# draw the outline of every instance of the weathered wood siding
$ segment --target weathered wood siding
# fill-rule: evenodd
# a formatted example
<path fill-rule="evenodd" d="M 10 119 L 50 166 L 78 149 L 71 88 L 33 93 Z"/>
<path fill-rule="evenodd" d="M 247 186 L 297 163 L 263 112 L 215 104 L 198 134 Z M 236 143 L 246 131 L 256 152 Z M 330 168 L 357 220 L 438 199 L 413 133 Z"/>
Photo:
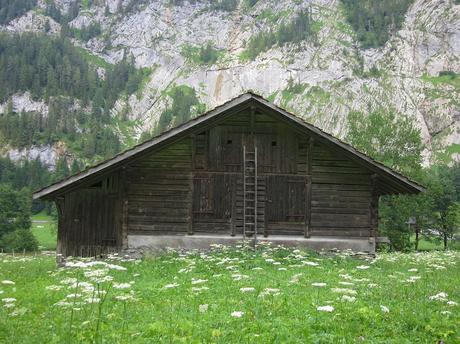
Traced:
<path fill-rule="evenodd" d="M 127 213 L 128 233 L 145 234 L 149 233 L 156 234 L 183 234 L 188 232 L 192 197 L 191 188 L 191 158 L 192 150 L 190 138 L 186 138 L 164 149 L 146 156 L 128 165 L 126 169 L 126 181 Z"/>
<path fill-rule="evenodd" d="M 311 230 L 313 235 L 369 236 L 370 230 L 370 211 L 372 195 L 371 178 L 370 173 L 345 157 L 340 155 L 324 145 L 314 144 L 312 158 L 312 173 Z"/>
<path fill-rule="evenodd" d="M 309 136 L 267 114 L 256 113 L 252 125 L 249 110 L 234 115 L 219 125 L 192 135 L 162 150 L 150 154 L 127 166 L 125 180 L 127 191 L 127 226 L 129 234 L 170 234 L 219 233 L 229 235 L 241 234 L 243 230 L 243 145 L 250 149 L 256 146 L 258 150 L 258 234 L 270 235 L 318 235 L 369 236 L 370 230 L 371 183 L 369 172 L 326 146 L 310 140 Z"/>
<path fill-rule="evenodd" d="M 67 193 L 58 203 L 61 216 L 59 222 L 59 250 L 66 255 L 88 255 L 98 247 L 107 249 L 127 246 L 127 235 L 146 234 L 156 235 L 171 234 L 218 233 L 224 235 L 235 235 L 243 233 L 243 147 L 250 151 L 257 147 L 257 233 L 264 236 L 279 235 L 309 236 L 314 235 L 347 236 L 371 236 L 375 233 L 378 196 L 376 192 L 376 182 L 369 172 L 333 148 L 274 116 L 249 109 L 233 115 L 218 125 L 195 132 L 165 147 L 144 155 L 126 163 L 116 172 L 91 186 Z"/>
<path fill-rule="evenodd" d="M 116 251 L 121 244 L 121 217 L 120 219 L 121 209 L 119 200 L 118 179 L 118 172 L 88 187 L 84 188 L 68 193 L 58 201 L 59 220 L 58 224 L 59 228 L 58 233 L 58 251 L 66 256 L 93 256 L 112 251 Z"/>

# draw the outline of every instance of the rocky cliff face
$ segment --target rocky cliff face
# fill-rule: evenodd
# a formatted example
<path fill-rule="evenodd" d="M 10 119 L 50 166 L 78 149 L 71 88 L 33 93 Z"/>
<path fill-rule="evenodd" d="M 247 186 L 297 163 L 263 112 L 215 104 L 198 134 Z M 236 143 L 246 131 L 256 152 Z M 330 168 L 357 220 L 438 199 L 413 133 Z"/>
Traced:
<path fill-rule="evenodd" d="M 460 150 L 460 91 L 457 86 L 445 82 L 437 76 L 443 71 L 460 72 L 460 7 L 455 0 L 416 0 L 407 12 L 401 29 L 392 35 L 385 45 L 378 49 L 361 49 L 353 31 L 346 21 L 341 4 L 338 0 L 263 0 L 250 7 L 241 2 L 234 11 L 229 12 L 210 9 L 208 3 L 184 1 L 180 6 L 169 5 L 169 1 L 139 1 L 128 11 L 121 14 L 120 10 L 129 6 L 132 0 L 94 1 L 90 7 L 81 9 L 79 15 L 69 24 L 78 29 L 98 21 L 102 25 L 102 34 L 86 42 L 74 40 L 76 44 L 112 63 L 120 60 L 124 54 L 131 53 L 137 66 L 151 68 L 151 74 L 142 89 L 136 94 L 118 100 L 112 111 L 113 117 L 128 109 L 130 118 L 140 124 L 136 128 L 137 134 L 155 127 L 161 113 L 171 102 L 167 91 L 175 86 L 186 85 L 194 88 L 200 100 L 209 110 L 249 89 L 260 94 L 327 131 L 340 137 L 346 135 L 346 115 L 353 110 L 367 112 L 380 108 L 397 111 L 398 115 L 411 117 L 420 128 L 426 147 L 426 162 L 429 163 L 436 152 L 448 150 L 458 159 Z M 240 58 L 250 37 L 261 31 L 274 29 L 306 7 L 312 13 L 318 32 L 315 40 L 275 47 L 258 55 L 253 61 Z M 9 23 L 4 29 L 11 31 L 43 30 L 47 19 L 49 23 L 48 34 L 59 34 L 59 24 L 43 15 L 39 9 L 46 6 L 44 1 L 38 3 L 38 8 Z M 219 59 L 211 65 L 197 63 L 183 52 L 185 47 L 199 48 L 210 42 L 219 52 Z M 19 95 L 13 99 L 15 107 L 34 106 L 46 115 L 47 108 L 44 103 L 31 101 L 26 95 Z M 57 0 L 56 5 L 64 12 L 69 8 L 70 0 Z M 15 151 L 15 157 L 22 155 Z M 47 159 L 53 156 L 48 152 Z"/>

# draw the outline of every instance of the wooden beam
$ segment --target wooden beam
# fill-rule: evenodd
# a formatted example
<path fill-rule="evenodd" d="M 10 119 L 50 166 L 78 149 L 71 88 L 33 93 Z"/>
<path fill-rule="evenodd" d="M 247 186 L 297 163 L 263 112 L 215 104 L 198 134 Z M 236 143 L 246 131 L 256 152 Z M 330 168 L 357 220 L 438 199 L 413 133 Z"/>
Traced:
<path fill-rule="evenodd" d="M 60 198 L 56 198 L 55 203 L 57 209 L 58 217 L 57 243 L 56 252 L 57 253 L 56 258 L 56 262 L 58 266 L 62 265 L 63 261 L 63 256 L 65 256 L 64 247 L 65 247 L 64 238 L 64 232 L 65 228 L 64 223 L 64 213 L 65 201 L 64 197 L 58 197 Z"/>
<path fill-rule="evenodd" d="M 122 212 L 121 219 L 121 248 L 128 248 L 128 230 L 129 226 L 128 221 L 128 187 L 129 187 L 127 175 L 125 166 L 121 169 L 119 183 L 120 181 L 120 190 L 121 214 Z"/>
<path fill-rule="evenodd" d="M 191 142 L 192 146 L 191 153 L 191 162 L 192 168 L 189 177 L 189 182 L 188 195 L 187 199 L 189 204 L 188 205 L 188 235 L 192 235 L 194 234 L 193 223 L 193 208 L 194 190 L 195 166 L 196 144 L 196 135 L 192 133 L 191 138 Z"/>
<path fill-rule="evenodd" d="M 309 239 L 310 235 L 311 221 L 312 214 L 311 210 L 312 196 L 312 159 L 314 140 L 311 136 L 308 141 L 307 150 L 306 173 L 306 195 L 305 200 L 306 204 L 305 215 L 305 224 L 304 237 Z"/>
<path fill-rule="evenodd" d="M 369 237 L 372 238 L 377 238 L 378 234 L 378 210 L 379 196 L 377 192 L 377 185 L 378 175 L 376 174 L 372 174 L 370 178 L 371 178 L 371 191 L 372 193 L 371 198 L 369 215 L 370 217 L 370 230 Z"/>

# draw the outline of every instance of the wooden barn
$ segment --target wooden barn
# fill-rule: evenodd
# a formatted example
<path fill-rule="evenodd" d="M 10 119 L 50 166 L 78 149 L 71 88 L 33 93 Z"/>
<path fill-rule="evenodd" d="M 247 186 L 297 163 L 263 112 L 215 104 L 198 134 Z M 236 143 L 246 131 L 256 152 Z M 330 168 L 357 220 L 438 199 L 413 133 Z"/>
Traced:
<path fill-rule="evenodd" d="M 413 194 L 424 190 L 421 186 L 319 129 L 252 93 L 246 93 L 206 113 L 95 166 L 36 192 L 33 198 L 55 201 L 58 211 L 58 252 L 65 256 L 89 256 L 111 251 L 146 248 L 155 249 L 168 247 L 183 248 L 205 248 L 214 243 L 232 244 L 243 239 L 270 241 L 290 246 L 305 246 L 315 248 L 349 248 L 354 250 L 374 252 L 378 234 L 378 205 L 380 196 L 391 194 Z"/>

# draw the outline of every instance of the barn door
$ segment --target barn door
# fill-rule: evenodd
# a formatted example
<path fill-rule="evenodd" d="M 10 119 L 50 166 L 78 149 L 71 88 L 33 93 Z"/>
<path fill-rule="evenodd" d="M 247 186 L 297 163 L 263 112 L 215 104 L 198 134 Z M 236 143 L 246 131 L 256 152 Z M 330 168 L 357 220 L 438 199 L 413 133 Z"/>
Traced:
<path fill-rule="evenodd" d="M 231 234 L 231 229 L 232 204 L 233 192 L 235 185 L 235 178 L 231 175 L 211 173 L 206 173 L 202 172 L 195 175 L 193 183 L 193 217 L 192 222 L 193 232 Z"/>

